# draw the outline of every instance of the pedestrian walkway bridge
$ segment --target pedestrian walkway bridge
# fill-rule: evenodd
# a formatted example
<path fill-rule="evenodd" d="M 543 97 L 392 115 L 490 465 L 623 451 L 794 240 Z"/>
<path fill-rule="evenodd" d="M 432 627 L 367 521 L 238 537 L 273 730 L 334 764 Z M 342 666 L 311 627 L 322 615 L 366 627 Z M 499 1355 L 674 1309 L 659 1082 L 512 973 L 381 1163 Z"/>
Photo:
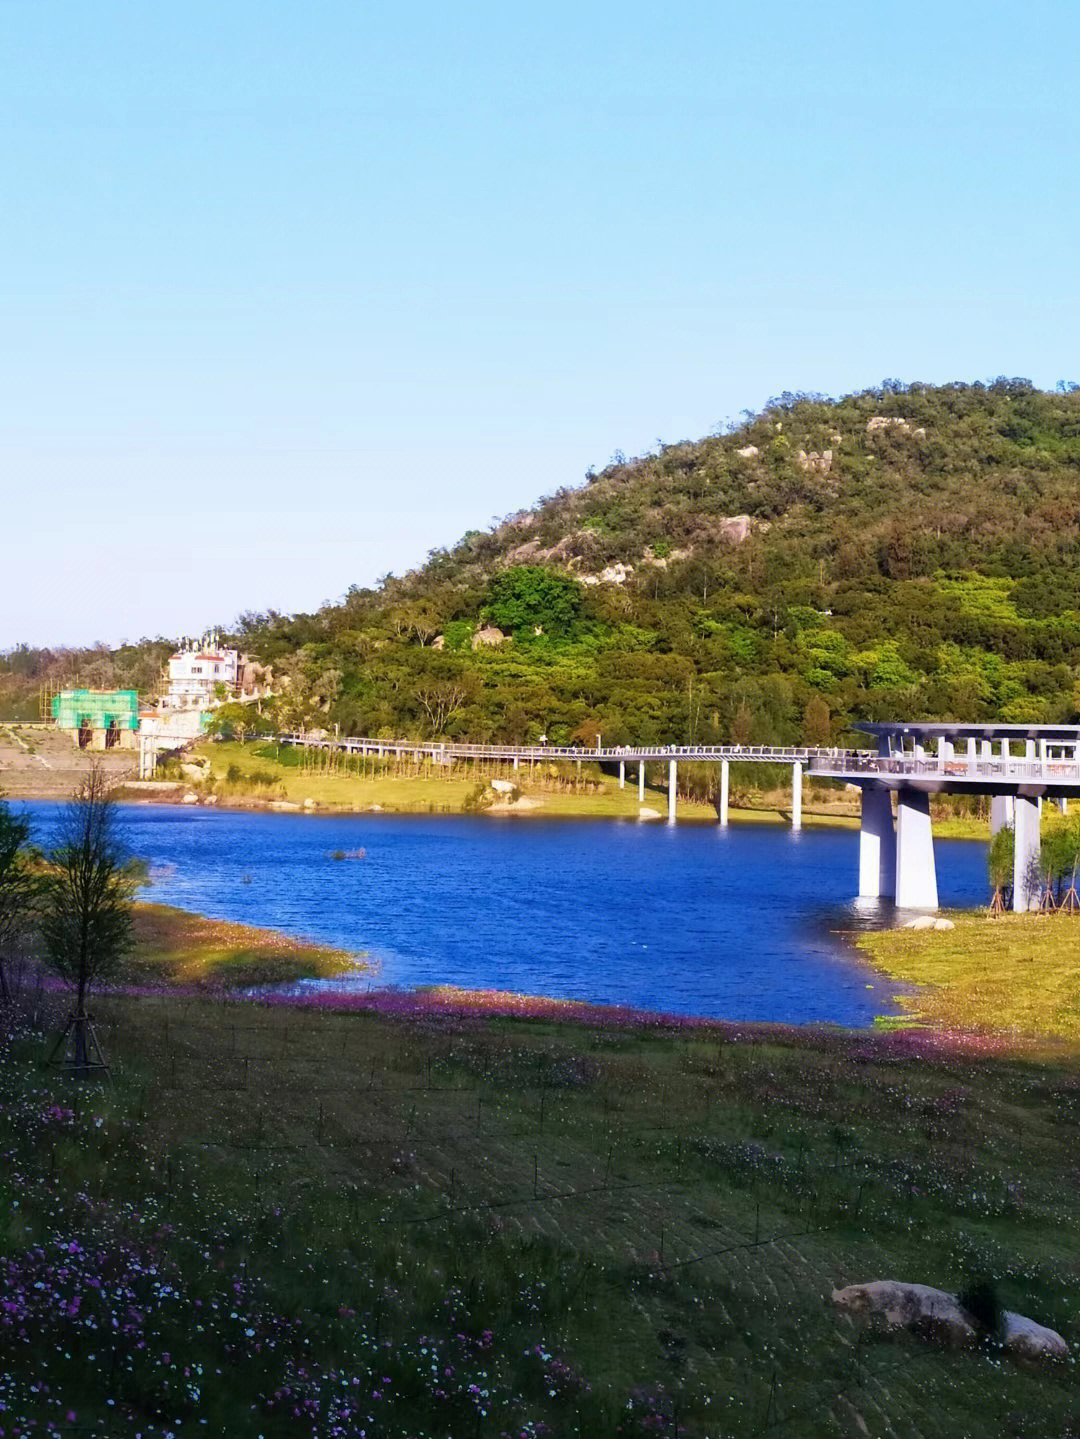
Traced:
<path fill-rule="evenodd" d="M 636 763 L 639 800 L 644 801 L 646 764 L 667 765 L 668 819 L 675 822 L 678 763 L 715 763 L 720 767 L 717 810 L 722 827 L 728 824 L 731 763 L 792 766 L 792 828 L 801 828 L 803 775 L 857 785 L 862 795 L 859 894 L 865 898 L 890 898 L 901 908 L 937 909 L 938 898 L 929 799 L 935 792 L 991 795 L 991 825 L 994 832 L 1008 824 L 1014 831 L 1013 908 L 1026 910 L 1037 892 L 1042 799 L 1056 799 L 1064 809 L 1070 796 L 1080 797 L 1080 725 L 968 725 L 943 722 L 857 724 L 855 728 L 876 741 L 876 748 L 831 748 L 721 745 L 525 746 L 338 737 L 302 732 L 279 735 L 281 743 L 356 754 L 426 758 L 437 764 L 455 761 L 502 761 L 518 769 L 525 764 L 586 760 L 617 764 L 620 788 L 626 784 L 626 765 Z"/>

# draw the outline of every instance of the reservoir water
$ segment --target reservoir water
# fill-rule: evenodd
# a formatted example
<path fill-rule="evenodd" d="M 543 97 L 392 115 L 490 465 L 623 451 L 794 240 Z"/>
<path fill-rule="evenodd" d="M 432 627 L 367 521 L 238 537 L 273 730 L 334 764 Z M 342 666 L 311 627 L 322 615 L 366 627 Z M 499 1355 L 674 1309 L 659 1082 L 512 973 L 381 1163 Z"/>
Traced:
<path fill-rule="evenodd" d="M 355 982 L 406 987 L 439 983 L 630 1005 L 653 1010 L 724 1018 L 865 1025 L 889 1009 L 896 984 L 876 977 L 838 932 L 896 922 L 894 910 L 851 900 L 857 884 L 857 833 L 738 824 L 725 830 L 709 825 L 478 817 L 316 816 L 133 805 L 120 811 L 128 845 L 153 867 L 148 899 L 364 952 L 379 963 L 379 974 Z M 936 842 L 941 905 L 971 906 L 987 901 L 985 846 L 975 841 Z M 57 807 L 34 802 L 35 839 L 47 844 Z"/>

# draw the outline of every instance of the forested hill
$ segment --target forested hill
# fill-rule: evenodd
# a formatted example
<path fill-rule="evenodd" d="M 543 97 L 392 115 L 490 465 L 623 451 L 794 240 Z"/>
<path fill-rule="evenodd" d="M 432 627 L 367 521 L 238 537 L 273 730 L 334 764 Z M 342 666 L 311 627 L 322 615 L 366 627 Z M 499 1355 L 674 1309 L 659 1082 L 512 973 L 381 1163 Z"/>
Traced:
<path fill-rule="evenodd" d="M 546 732 L 550 739 L 756 742 L 841 740 L 857 718 L 1075 719 L 1080 647 L 1080 389 L 1039 392 L 1026 380 L 1000 380 L 987 385 L 909 386 L 893 383 L 839 400 L 785 394 L 733 431 L 614 463 L 527 509 L 430 556 L 424 567 L 306 616 L 245 616 L 237 636 L 288 681 L 271 722 L 339 724 L 343 732 L 527 740 Z"/>
<path fill-rule="evenodd" d="M 1080 390 L 1069 385 L 1047 394 L 1020 379 L 983 385 L 910 386 L 894 383 L 839 400 L 785 394 L 733 431 L 612 464 L 493 527 L 430 555 L 424 568 L 304 617 L 248 617 L 246 635 L 292 681 L 285 707 L 341 724 L 343 732 L 550 739 L 759 742 L 840 739 L 854 719 L 891 716 L 1010 721 L 1077 718 L 1080 624 Z M 479 644 L 480 631 L 496 627 L 508 637 L 498 645 Z"/>

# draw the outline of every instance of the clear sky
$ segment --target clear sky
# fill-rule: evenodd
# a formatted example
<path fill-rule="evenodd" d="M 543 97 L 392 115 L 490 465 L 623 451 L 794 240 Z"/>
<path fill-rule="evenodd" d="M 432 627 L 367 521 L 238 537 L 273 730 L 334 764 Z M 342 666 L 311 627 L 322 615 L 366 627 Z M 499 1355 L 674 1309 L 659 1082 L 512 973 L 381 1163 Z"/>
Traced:
<path fill-rule="evenodd" d="M 248 609 L 300 610 L 421 562 L 427 552 L 582 477 L 588 466 L 706 432 L 786 389 L 842 393 L 893 377 L 934 381 L 1024 374 L 1043 386 L 1080 376 L 1080 165 L 1077 144 L 1080 7 L 1075 0 L 911 0 L 903 5 L 798 0 L 437 5 L 409 0 L 188 0 L 183 4 L 0 0 L 0 647 L 194 632 Z"/>

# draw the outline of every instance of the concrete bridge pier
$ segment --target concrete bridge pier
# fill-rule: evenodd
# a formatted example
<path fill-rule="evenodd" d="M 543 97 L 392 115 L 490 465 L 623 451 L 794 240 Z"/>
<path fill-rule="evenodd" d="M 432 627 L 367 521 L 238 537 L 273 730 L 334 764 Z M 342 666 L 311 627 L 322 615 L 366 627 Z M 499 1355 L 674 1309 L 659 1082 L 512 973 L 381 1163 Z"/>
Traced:
<path fill-rule="evenodd" d="M 721 760 L 719 802 L 719 822 L 722 827 L 727 827 L 729 818 L 729 760 Z"/>
<path fill-rule="evenodd" d="M 668 822 L 674 824 L 676 819 L 677 789 L 677 763 L 676 759 L 670 759 L 668 765 Z"/>
<path fill-rule="evenodd" d="M 895 903 L 900 908 L 934 910 L 938 908 L 936 873 L 928 793 L 902 787 L 897 794 Z"/>
<path fill-rule="evenodd" d="M 638 765 L 638 803 L 643 805 L 645 796 L 645 764 L 643 760 L 639 760 Z"/>
<path fill-rule="evenodd" d="M 1041 888 L 1039 874 L 1040 836 L 1040 816 L 1037 800 L 1017 794 L 1014 804 L 1014 856 L 1013 879 L 1013 912 L 1027 912 L 1032 900 L 1037 898 Z"/>
<path fill-rule="evenodd" d="M 802 788 L 803 766 L 801 761 L 796 761 L 793 765 L 792 804 L 792 830 L 801 830 L 802 814 Z"/>
<path fill-rule="evenodd" d="M 895 898 L 896 888 L 897 854 L 896 839 L 890 792 L 885 788 L 874 786 L 863 786 L 861 794 L 861 819 L 859 853 L 859 896 L 865 898 Z"/>
<path fill-rule="evenodd" d="M 996 795 L 991 797 L 991 832 L 994 836 L 1002 829 L 1012 827 L 1014 820 L 1014 801 L 1012 795 Z"/>
<path fill-rule="evenodd" d="M 618 776 L 619 774 L 618 786 L 620 790 L 625 789 L 625 760 L 619 760 Z"/>

